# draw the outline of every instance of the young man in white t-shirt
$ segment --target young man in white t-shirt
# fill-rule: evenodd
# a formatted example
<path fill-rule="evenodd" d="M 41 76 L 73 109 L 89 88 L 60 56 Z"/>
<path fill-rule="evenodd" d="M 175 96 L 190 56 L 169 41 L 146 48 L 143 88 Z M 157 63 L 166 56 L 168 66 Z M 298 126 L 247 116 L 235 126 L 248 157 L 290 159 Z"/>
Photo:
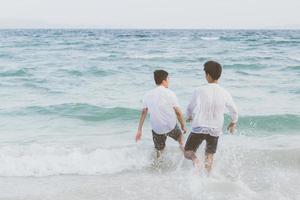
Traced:
<path fill-rule="evenodd" d="M 193 161 L 197 174 L 200 174 L 200 161 L 195 154 L 200 144 L 205 140 L 206 142 L 206 148 L 205 152 L 206 156 L 205 161 L 205 167 L 208 173 L 211 171 L 213 160 L 213 156 L 216 151 L 219 137 L 221 135 L 224 121 L 224 116 L 225 108 L 227 108 L 231 117 L 231 122 L 228 127 L 228 129 L 232 134 L 236 126 L 238 118 L 238 113 L 237 108 L 229 92 L 219 86 L 218 81 L 222 72 L 222 68 L 220 64 L 214 61 L 209 61 L 204 64 L 204 70 L 208 84 L 202 86 L 194 90 L 194 92 L 187 109 L 187 121 L 192 121 L 191 127 L 192 129 L 190 135 L 189 135 L 185 145 L 185 157 Z"/>
<path fill-rule="evenodd" d="M 164 149 L 167 136 L 168 136 L 179 142 L 182 151 L 184 142 L 180 128 L 177 125 L 177 119 L 181 126 L 181 128 L 184 133 L 186 132 L 186 128 L 184 119 L 175 93 L 169 89 L 169 82 L 168 73 L 163 70 L 156 70 L 154 73 L 154 79 L 157 87 L 151 90 L 146 93 L 143 99 L 143 106 L 138 128 L 135 138 L 136 142 L 140 140 L 142 135 L 142 130 L 143 124 L 148 112 L 150 113 L 150 124 L 151 122 L 153 140 L 155 148 L 157 151 L 157 157 L 159 157 Z"/>

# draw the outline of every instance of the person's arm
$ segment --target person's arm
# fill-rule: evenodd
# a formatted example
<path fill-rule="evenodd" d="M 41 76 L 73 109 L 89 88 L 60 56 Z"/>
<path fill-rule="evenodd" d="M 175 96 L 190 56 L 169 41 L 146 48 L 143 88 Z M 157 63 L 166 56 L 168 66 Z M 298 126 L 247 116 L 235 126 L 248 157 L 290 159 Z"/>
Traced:
<path fill-rule="evenodd" d="M 183 131 L 185 134 L 187 130 L 186 129 L 184 118 L 180 108 L 179 102 L 177 97 L 175 93 L 173 91 L 171 96 L 172 98 L 172 105 L 178 120 L 181 126 L 182 131 Z"/>
<path fill-rule="evenodd" d="M 197 101 L 197 97 L 196 90 L 195 90 L 191 99 L 188 105 L 187 110 L 187 122 L 192 121 L 192 118 L 193 112 L 197 104 L 196 99 Z"/>
<path fill-rule="evenodd" d="M 141 114 L 139 123 L 137 133 L 136 131 L 135 139 L 137 143 L 141 138 L 142 136 L 142 130 L 145 119 L 147 115 L 148 109 L 149 108 L 143 108 Z"/>
<path fill-rule="evenodd" d="M 174 107 L 175 112 L 178 120 L 181 126 L 181 128 L 183 132 L 184 133 L 188 132 L 187 131 L 184 118 L 180 108 L 178 107 Z"/>
<path fill-rule="evenodd" d="M 230 133 L 234 133 L 238 119 L 238 110 L 236 105 L 233 100 L 231 95 L 228 92 L 227 99 L 226 104 L 225 104 L 228 110 L 231 117 L 231 121 L 227 128 L 227 131 L 228 129 Z"/>

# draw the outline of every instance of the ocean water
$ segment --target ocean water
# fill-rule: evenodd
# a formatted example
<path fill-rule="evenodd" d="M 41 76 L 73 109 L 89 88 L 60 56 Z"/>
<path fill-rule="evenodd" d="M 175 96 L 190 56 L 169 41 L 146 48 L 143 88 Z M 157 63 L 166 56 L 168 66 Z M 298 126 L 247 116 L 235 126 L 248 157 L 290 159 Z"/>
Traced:
<path fill-rule="evenodd" d="M 300 31 L 292 30 L 32 30 L 0 30 L 0 199 L 73 199 L 199 199 L 203 200 L 244 199 L 300 199 Z M 152 74 L 155 69 L 166 69 L 170 75 L 170 87 L 178 96 L 182 109 L 185 110 L 194 88 L 205 83 L 203 68 L 204 62 L 211 59 L 219 61 L 223 66 L 223 72 L 220 84 L 232 94 L 240 112 L 240 118 L 235 136 L 224 133 L 220 140 L 211 177 L 193 175 L 193 163 L 184 159 L 175 142 L 169 139 L 165 155 L 159 163 L 155 163 L 150 124 L 146 119 L 142 141 L 136 145 L 134 138 L 138 123 L 142 98 L 146 91 L 155 87 Z M 202 144 L 197 154 L 203 159 L 204 148 Z M 225 125 L 230 119 L 226 116 Z"/>

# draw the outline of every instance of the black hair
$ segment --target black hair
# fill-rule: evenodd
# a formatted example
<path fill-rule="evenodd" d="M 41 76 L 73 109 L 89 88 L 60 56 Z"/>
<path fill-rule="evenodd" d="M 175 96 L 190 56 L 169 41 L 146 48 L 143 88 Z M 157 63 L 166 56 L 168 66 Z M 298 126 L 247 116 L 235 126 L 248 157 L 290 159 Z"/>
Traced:
<path fill-rule="evenodd" d="M 220 78 L 222 71 L 222 67 L 218 62 L 212 61 L 207 61 L 204 65 L 204 71 L 211 76 L 212 79 L 217 80 Z"/>
<path fill-rule="evenodd" d="M 168 74 L 169 73 L 163 70 L 155 70 L 154 73 L 154 79 L 156 84 L 159 85 L 164 81 L 162 80 L 167 80 Z"/>

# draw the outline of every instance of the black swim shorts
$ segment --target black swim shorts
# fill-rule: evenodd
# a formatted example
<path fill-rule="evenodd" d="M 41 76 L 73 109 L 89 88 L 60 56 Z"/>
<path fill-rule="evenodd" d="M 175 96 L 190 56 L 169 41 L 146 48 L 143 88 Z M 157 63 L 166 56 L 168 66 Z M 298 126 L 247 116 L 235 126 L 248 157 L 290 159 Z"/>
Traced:
<path fill-rule="evenodd" d="M 158 134 L 152 130 L 153 141 L 154 143 L 155 149 L 159 150 L 163 150 L 165 148 L 165 144 L 167 137 L 168 136 L 172 138 L 176 141 L 180 141 L 179 140 L 182 136 L 182 132 L 178 126 L 176 125 L 174 129 L 171 131 L 165 134 Z"/>
<path fill-rule="evenodd" d="M 205 152 L 209 154 L 214 154 L 216 151 L 219 137 L 212 136 L 208 134 L 200 133 L 195 133 L 191 132 L 190 135 L 189 135 L 185 145 L 185 151 L 192 151 L 196 152 L 201 143 L 205 140 L 206 140 L 206 148 Z"/>

